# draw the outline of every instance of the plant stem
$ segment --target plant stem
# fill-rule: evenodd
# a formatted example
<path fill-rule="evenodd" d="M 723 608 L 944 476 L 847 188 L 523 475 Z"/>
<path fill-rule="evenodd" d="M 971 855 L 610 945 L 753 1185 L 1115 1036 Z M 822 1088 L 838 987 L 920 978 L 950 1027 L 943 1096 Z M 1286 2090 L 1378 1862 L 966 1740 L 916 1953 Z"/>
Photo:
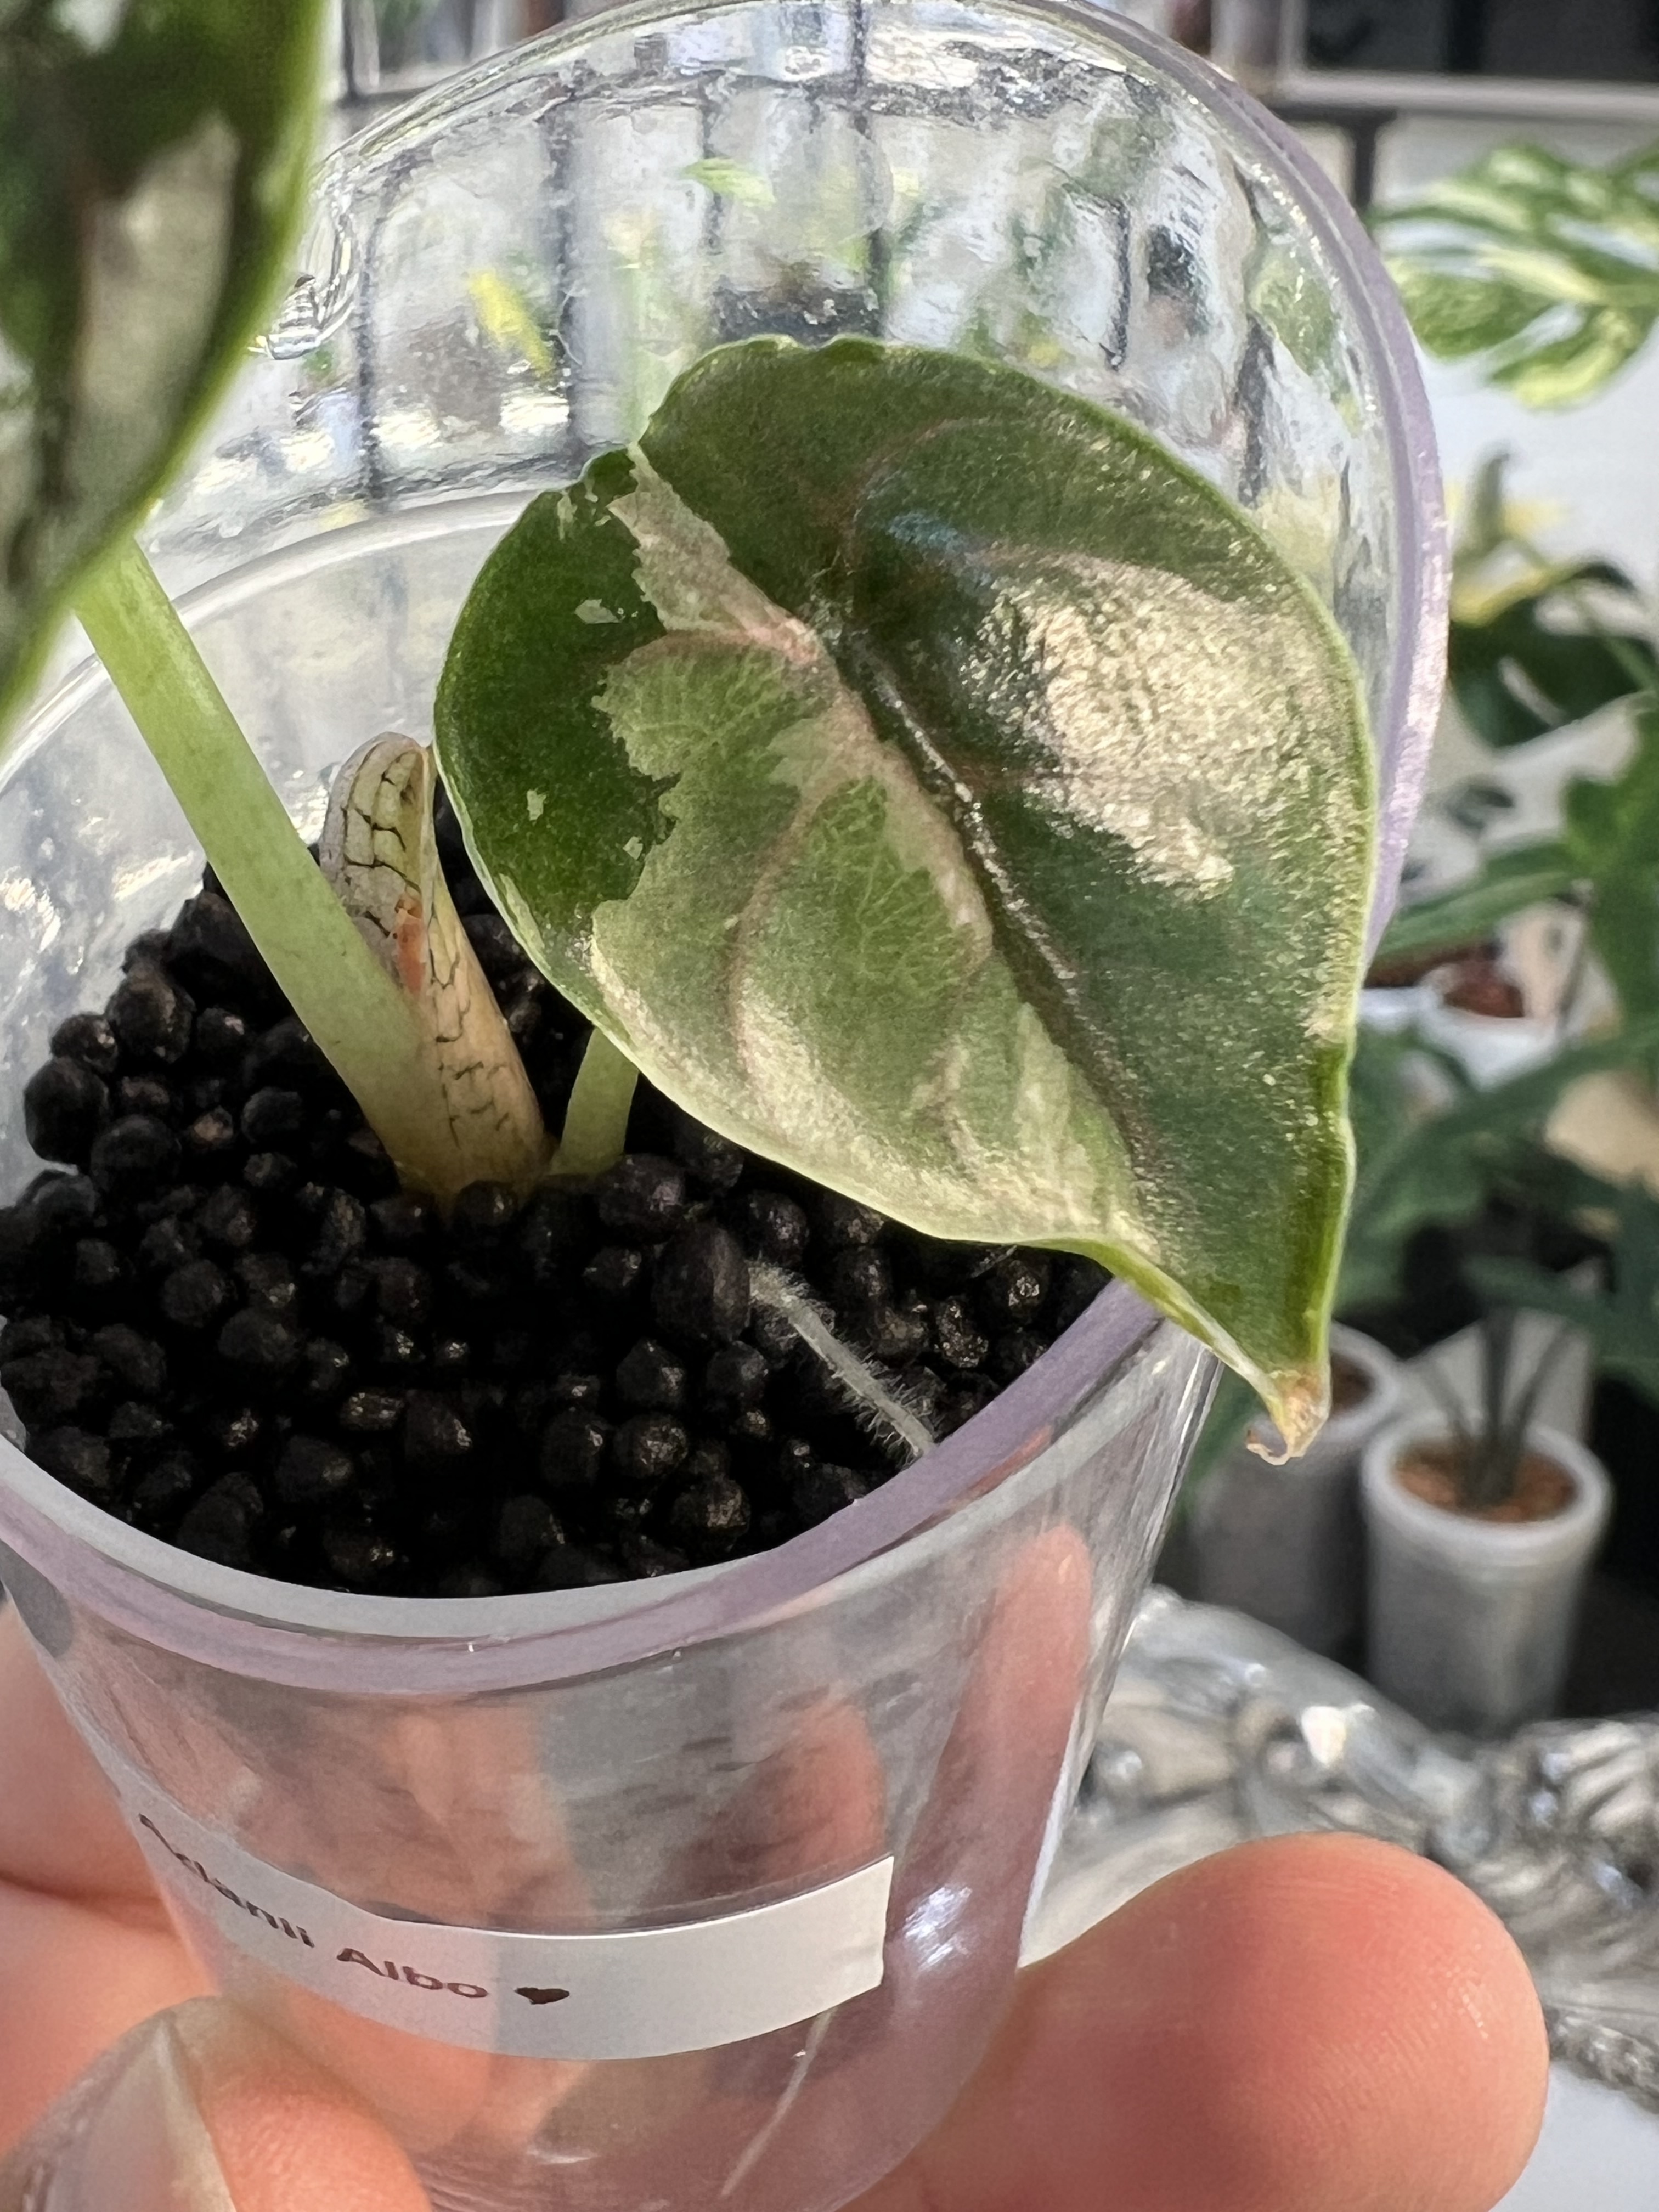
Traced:
<path fill-rule="evenodd" d="M 595 1028 L 586 1049 L 568 1105 L 563 1131 L 552 1168 L 560 1176 L 592 1176 L 601 1173 L 621 1158 L 625 1149 L 627 1124 L 638 1076 L 637 1067 L 604 1034 Z"/>
<path fill-rule="evenodd" d="M 395 1162 L 401 1166 L 424 1152 L 423 1132 L 447 1110 L 428 1071 L 409 1006 L 364 941 L 316 865 L 143 553 L 130 540 L 112 553 L 82 588 L 75 609 L 109 676 L 137 723 L 228 896 L 301 1021 L 346 1083 Z"/>

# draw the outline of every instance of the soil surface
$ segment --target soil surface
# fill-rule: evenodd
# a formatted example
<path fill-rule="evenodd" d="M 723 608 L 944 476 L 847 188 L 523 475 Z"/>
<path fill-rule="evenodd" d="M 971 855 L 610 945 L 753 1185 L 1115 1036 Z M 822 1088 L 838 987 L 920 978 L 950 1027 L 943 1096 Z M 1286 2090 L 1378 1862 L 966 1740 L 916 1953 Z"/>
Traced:
<path fill-rule="evenodd" d="M 1455 1444 L 1421 1445 L 1395 1468 L 1398 1480 L 1409 1493 L 1432 1506 L 1473 1519 L 1499 1524 L 1524 1524 L 1553 1518 L 1571 1505 L 1578 1489 L 1571 1475 L 1557 1462 L 1539 1452 L 1528 1451 L 1522 1461 L 1516 1488 L 1510 1498 L 1498 1505 L 1472 1510 L 1462 1504 L 1458 1478 L 1462 1455 Z"/>
<path fill-rule="evenodd" d="M 1493 1018 L 1522 1018 L 1526 1015 L 1526 1004 L 1519 987 L 1504 972 L 1492 957 L 1483 954 L 1462 960 L 1448 971 L 1441 995 L 1444 1006 L 1476 1015 Z"/>
<path fill-rule="evenodd" d="M 477 1595 L 615 1582 L 749 1553 L 799 1533 L 883 1482 L 913 1455 L 866 1387 L 870 1375 L 936 1438 L 969 1420 L 1083 1312 L 1107 1277 L 1083 1259 L 931 1241 L 738 1149 L 640 1085 L 623 1160 L 590 1187 L 551 1182 L 524 1202 L 501 1185 L 473 1185 L 443 1222 L 427 1201 L 405 1194 L 349 1094 L 289 1010 L 212 875 L 170 927 L 135 941 L 108 1006 L 64 1022 L 24 1094 L 29 1141 L 52 1166 L 0 1218 L 0 1377 L 38 1464 L 109 1512 L 200 1556 L 289 1581 L 374 1594 Z M 550 1129 L 559 1127 L 588 1029 L 528 963 L 467 865 L 451 817 L 440 821 L 455 902 L 525 1058 Z M 834 1372 L 775 1301 L 781 1276 L 854 1352 L 853 1381 Z"/>
<path fill-rule="evenodd" d="M 1364 976 L 1366 988 L 1388 990 L 1409 988 L 1423 980 L 1429 974 L 1452 963 L 1492 956 L 1496 947 L 1490 941 L 1478 940 L 1462 946 L 1436 946 L 1431 950 L 1399 957 L 1376 960 Z"/>

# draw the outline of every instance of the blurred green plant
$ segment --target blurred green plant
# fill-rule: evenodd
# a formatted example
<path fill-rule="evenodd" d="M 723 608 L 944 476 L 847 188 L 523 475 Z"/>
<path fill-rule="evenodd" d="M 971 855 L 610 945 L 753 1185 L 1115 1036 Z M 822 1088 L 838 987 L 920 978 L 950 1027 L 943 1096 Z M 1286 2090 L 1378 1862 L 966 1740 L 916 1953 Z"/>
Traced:
<path fill-rule="evenodd" d="M 1587 916 L 1587 945 L 1613 984 L 1627 1024 L 1659 1012 L 1659 665 L 1645 629 L 1645 604 L 1632 580 L 1611 563 L 1595 560 L 1553 561 L 1537 547 L 1504 494 L 1503 455 L 1479 471 L 1455 554 L 1448 679 L 1457 707 L 1475 735 L 1497 751 L 1508 751 L 1627 698 L 1634 744 L 1625 766 L 1611 779 L 1577 777 L 1567 786 L 1556 834 L 1492 852 L 1472 878 L 1401 908 L 1381 948 L 1384 963 L 1421 959 L 1487 936 L 1525 908 L 1553 900 L 1571 903 Z"/>
<path fill-rule="evenodd" d="M 1659 696 L 1646 693 L 1632 710 L 1635 745 L 1626 766 L 1612 780 L 1575 778 L 1565 791 L 1559 833 L 1492 855 L 1474 878 L 1404 908 L 1392 924 L 1382 948 L 1384 960 L 1401 960 L 1468 943 L 1526 908 L 1552 899 L 1571 900 L 1586 915 L 1589 943 L 1613 986 L 1627 1023 L 1659 1012 Z"/>
<path fill-rule="evenodd" d="M 1475 473 L 1454 553 L 1448 679 L 1459 710 L 1477 737 L 1496 750 L 1505 750 L 1593 714 L 1618 698 L 1659 683 L 1659 667 L 1648 632 L 1646 601 L 1632 579 L 1618 567 L 1598 559 L 1554 560 L 1539 548 L 1531 533 L 1532 517 L 1507 496 L 1507 453 L 1490 455 Z"/>
<path fill-rule="evenodd" d="M 1632 1057 L 1659 1048 L 1658 1016 L 1611 1035 L 1569 1046 L 1542 1065 L 1489 1088 L 1477 1087 L 1456 1060 L 1408 1031 L 1393 1036 L 1363 1030 L 1351 1080 L 1351 1111 L 1356 1139 L 1357 1175 L 1337 1298 L 1338 1311 L 1347 1315 L 1385 1305 L 1400 1295 L 1408 1247 L 1425 1228 L 1464 1231 L 1496 1208 L 1518 1218 L 1574 1218 L 1614 1203 L 1615 1189 L 1552 1152 L 1545 1142 L 1547 1125 L 1567 1088 L 1588 1076 L 1626 1066 Z"/>
<path fill-rule="evenodd" d="M 1575 163 L 1532 144 L 1503 146 L 1412 198 L 1378 210 L 1372 218 L 1415 331 L 1426 349 L 1442 360 L 1480 360 L 1486 378 L 1531 408 L 1557 408 L 1583 401 L 1599 391 L 1643 349 L 1659 316 L 1659 144 L 1602 167 Z"/>
<path fill-rule="evenodd" d="M 1585 1173 L 1580 1196 L 1585 1206 L 1610 1210 L 1611 1284 L 1605 1289 L 1583 1285 L 1522 1259 L 1490 1258 L 1474 1263 L 1470 1277 L 1482 1294 L 1510 1306 L 1552 1315 L 1589 1334 L 1601 1369 L 1659 1404 L 1659 1198 L 1638 1182 L 1613 1188 Z"/>
<path fill-rule="evenodd" d="M 1350 1109 L 1356 1145 L 1356 1176 L 1335 1306 L 1338 1315 L 1358 1321 L 1398 1301 L 1407 1289 L 1407 1259 L 1425 1231 L 1450 1231 L 1468 1286 L 1498 1312 L 1512 1309 L 1559 1313 L 1588 1332 L 1606 1367 L 1659 1398 L 1659 1200 L 1645 1204 L 1549 1150 L 1546 1127 L 1565 1091 L 1578 1081 L 1659 1051 L 1659 1015 L 1611 1035 L 1568 1047 L 1541 1066 L 1490 1088 L 1478 1088 L 1455 1059 L 1414 1034 L 1362 1030 L 1351 1074 Z M 1493 1251 L 1492 1242 L 1533 1236 L 1540 1223 L 1610 1231 L 1612 1291 L 1570 1285 L 1532 1256 Z M 1184 1499 L 1240 1444 L 1260 1409 L 1231 1374 L 1224 1376 L 1188 1469 Z M 1639 1359 L 1643 1314 L 1653 1339 Z"/>
<path fill-rule="evenodd" d="M 29 689 L 68 605 L 105 553 L 135 527 L 217 397 L 271 301 L 301 215 L 313 122 L 322 0 L 159 0 L 115 9 L 67 9 L 46 0 L 0 0 L 0 726 Z"/>

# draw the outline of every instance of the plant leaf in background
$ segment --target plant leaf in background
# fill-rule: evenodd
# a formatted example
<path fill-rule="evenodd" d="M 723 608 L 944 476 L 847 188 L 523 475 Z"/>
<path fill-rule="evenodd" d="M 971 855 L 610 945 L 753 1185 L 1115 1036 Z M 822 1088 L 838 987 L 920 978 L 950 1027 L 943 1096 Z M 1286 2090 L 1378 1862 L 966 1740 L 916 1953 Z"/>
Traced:
<path fill-rule="evenodd" d="M 1572 894 L 1581 880 L 1577 862 L 1564 843 L 1553 839 L 1492 854 L 1472 879 L 1397 909 L 1379 950 L 1379 963 L 1385 965 L 1442 949 L 1450 950 L 1490 936 L 1497 926 L 1526 908 Z"/>
<path fill-rule="evenodd" d="M 1383 1304 L 1397 1294 L 1407 1245 L 1424 1227 L 1455 1225 L 1471 1218 L 1487 1201 L 1495 1170 L 1510 1158 L 1514 1136 L 1533 1134 L 1534 1115 L 1505 1114 L 1504 1095 L 1477 1093 L 1456 1064 L 1410 1034 L 1388 1036 L 1363 1029 L 1356 1049 L 1350 1093 L 1357 1156 L 1356 1186 L 1345 1240 L 1339 1306 Z M 1437 1110 L 1425 1103 L 1421 1079 L 1425 1064 L 1436 1070 L 1449 1098 Z M 1484 1110 L 1487 1097 L 1495 1098 L 1491 1128 Z"/>
<path fill-rule="evenodd" d="M 1647 637 L 1634 630 L 1598 635 L 1575 618 L 1589 592 L 1635 597 L 1630 578 L 1607 563 L 1573 564 L 1551 573 L 1540 588 L 1514 598 L 1482 621 L 1453 619 L 1449 639 L 1449 679 L 1458 706 L 1473 729 L 1486 744 L 1502 750 L 1588 716 L 1609 703 L 1659 679 L 1659 667 Z"/>
<path fill-rule="evenodd" d="M 1659 1046 L 1659 1019 L 1650 1019 L 1617 1035 L 1566 1048 L 1543 1065 L 1495 1086 L 1477 1089 L 1455 1061 L 1409 1033 L 1389 1036 L 1362 1030 L 1353 1065 L 1351 1090 L 1358 1166 L 1337 1303 L 1340 1312 L 1388 1304 L 1398 1295 L 1407 1247 L 1421 1229 L 1467 1224 L 1501 1193 L 1532 1200 L 1559 1186 L 1577 1201 L 1583 1174 L 1544 1149 L 1545 1127 L 1565 1091 L 1585 1076 L 1623 1067 Z M 1425 1092 L 1424 1067 L 1434 1070 L 1438 1103 Z"/>
<path fill-rule="evenodd" d="M 1545 1206 L 1561 1219 L 1591 1210 L 1609 1213 L 1620 1195 L 1609 1185 L 1546 1148 L 1544 1132 L 1555 1108 L 1571 1085 L 1659 1048 L 1659 1020 L 1650 1020 L 1630 1033 L 1570 1048 L 1540 1067 L 1486 1090 L 1474 1085 L 1457 1060 L 1411 1032 L 1382 1033 L 1362 1027 L 1351 1070 L 1350 1101 L 1356 1152 L 1356 1179 L 1341 1262 L 1335 1310 L 1363 1328 L 1372 1313 L 1395 1305 L 1406 1290 L 1407 1252 L 1425 1230 L 1467 1231 L 1498 1200 L 1521 1207 Z M 1600 1291 L 1573 1287 L 1534 1262 L 1466 1260 L 1463 1273 L 1474 1287 L 1518 1308 L 1564 1314 L 1571 1298 L 1574 1320 L 1589 1317 Z M 1243 1440 L 1255 1410 L 1224 1377 L 1182 1483 L 1184 1502 Z M 1638 1275 L 1659 1260 L 1633 1249 L 1621 1344 L 1635 1345 Z M 1656 1334 L 1646 1372 L 1659 1383 L 1659 1334 Z M 1629 1347 L 1620 1372 L 1645 1389 Z M 1650 1230 L 1659 1216 L 1643 1216 L 1638 1226 Z"/>
<path fill-rule="evenodd" d="M 1225 501 L 1129 425 L 1017 373 L 945 355 L 843 340 L 817 352 L 762 339 L 708 355 L 675 386 L 632 456 L 605 455 L 574 490 L 538 500 L 489 562 L 458 627 L 437 703 L 441 766 L 486 881 L 544 972 L 665 1090 L 728 1135 L 934 1234 L 1088 1250 L 1144 1288 L 1251 1377 L 1297 1449 L 1323 1412 L 1325 1329 L 1349 1170 L 1343 1091 L 1371 869 L 1370 759 L 1350 663 L 1318 604 Z"/>
<path fill-rule="evenodd" d="M 1659 146 L 1600 167 L 1573 163 L 1530 144 L 1502 147 L 1409 200 L 1379 210 L 1373 217 L 1413 327 L 1427 350 L 1445 360 L 1483 357 L 1484 374 L 1530 407 L 1559 407 L 1589 398 L 1641 350 L 1659 316 Z"/>
<path fill-rule="evenodd" d="M 1510 501 L 1505 486 L 1510 454 L 1502 451 L 1486 457 L 1474 476 L 1454 555 L 1448 678 L 1458 708 L 1475 733 L 1495 750 L 1504 750 L 1583 718 L 1635 690 L 1652 688 L 1659 676 L 1641 592 L 1626 573 L 1603 561 L 1553 560 L 1534 543 L 1533 529 L 1546 518 Z"/>
<path fill-rule="evenodd" d="M 303 194 L 322 8 L 318 0 L 117 0 L 73 7 L 52 0 L 10 0 L 0 8 L 0 721 L 27 682 L 76 581 L 114 535 L 134 526 L 256 326 Z"/>
<path fill-rule="evenodd" d="M 1571 896 L 1586 907 L 1590 944 L 1615 989 L 1627 1026 L 1659 1014 L 1659 697 L 1641 696 L 1632 714 L 1636 747 L 1627 765 L 1612 780 L 1576 778 L 1566 790 L 1560 836 L 1494 854 L 1472 880 L 1400 910 L 1381 948 L 1383 960 L 1403 959 L 1485 936 L 1510 916 L 1548 899 Z M 1632 1051 L 1625 1064 L 1639 1065 L 1641 1055 Z"/>
<path fill-rule="evenodd" d="M 1612 1212 L 1611 1284 L 1606 1288 L 1576 1283 L 1528 1262 L 1493 1259 L 1472 1263 L 1469 1274 L 1482 1295 L 1515 1309 L 1551 1314 L 1585 1331 L 1601 1368 L 1659 1403 L 1659 1199 L 1638 1182 L 1615 1188 L 1584 1175 L 1578 1194 L 1582 1205 L 1606 1207 Z"/>
<path fill-rule="evenodd" d="M 1638 747 L 1622 773 L 1612 781 L 1577 779 L 1565 794 L 1562 843 L 1578 873 L 1589 886 L 1590 941 L 1618 994 L 1626 1024 L 1635 1024 L 1659 1012 L 1659 699 L 1644 699 L 1634 717 Z"/>

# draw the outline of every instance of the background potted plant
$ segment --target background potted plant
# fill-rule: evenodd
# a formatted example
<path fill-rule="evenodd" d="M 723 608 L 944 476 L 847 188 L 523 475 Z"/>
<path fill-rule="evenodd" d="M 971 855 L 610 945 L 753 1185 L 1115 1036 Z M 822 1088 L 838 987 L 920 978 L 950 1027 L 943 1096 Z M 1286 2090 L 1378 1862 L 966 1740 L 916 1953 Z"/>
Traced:
<path fill-rule="evenodd" d="M 1432 1724 L 1492 1735 L 1551 1711 L 1562 1686 L 1583 1580 L 1607 1522 L 1607 1479 L 1580 1439 L 1538 1425 L 1535 1408 L 1567 1364 L 1581 1356 L 1651 1394 L 1659 1384 L 1654 1330 L 1657 1205 L 1640 1187 L 1619 1188 L 1562 1159 L 1545 1140 L 1553 1110 L 1568 1087 L 1651 1047 L 1651 1024 L 1565 1049 L 1545 1066 L 1490 1088 L 1413 1035 L 1365 1035 L 1356 1062 L 1355 1118 L 1360 1167 L 1342 1277 L 1342 1309 L 1411 1359 L 1391 1368 L 1390 1419 L 1373 1430 L 1346 1468 L 1312 1466 L 1312 1502 L 1300 1490 L 1300 1467 L 1268 1468 L 1238 1454 L 1198 1474 L 1189 1516 L 1200 1591 L 1283 1626 L 1339 1617 L 1354 1656 L 1363 1615 L 1367 1668 L 1384 1691 Z M 1473 1389 L 1446 1357 L 1473 1330 Z M 1420 1458 L 1409 1491 L 1397 1479 L 1402 1455 Z M 1284 1577 L 1274 1545 L 1308 1579 Z M 1401 1409 L 1427 1391 L 1436 1406 Z"/>
<path fill-rule="evenodd" d="M 1540 1425 L 1533 1416 L 1553 1354 L 1566 1346 L 1567 1331 L 1559 1329 L 1547 1354 L 1519 1375 L 1510 1356 L 1517 1315 L 1498 1307 L 1481 1322 L 1482 1401 L 1473 1413 L 1461 1397 L 1446 1390 L 1441 1416 L 1413 1416 L 1382 1430 L 1366 1448 L 1361 1471 L 1369 1553 L 1368 1671 L 1381 1689 L 1431 1725 L 1478 1735 L 1498 1735 L 1553 1711 L 1565 1679 L 1582 1584 L 1607 1520 L 1612 1491 L 1601 1466 L 1579 1441 Z"/>
<path fill-rule="evenodd" d="M 1615 1187 L 1559 1162 L 1551 1172 L 1560 1204 L 1595 1222 L 1607 1238 L 1608 1283 L 1593 1286 L 1519 1256 L 1489 1252 L 1469 1261 L 1468 1276 L 1488 1308 L 1481 1324 L 1484 1389 L 1478 1409 L 1449 1399 L 1441 1420 L 1407 1420 L 1376 1440 L 1365 1459 L 1364 1494 L 1372 1549 L 1370 1665 L 1380 1685 L 1431 1723 L 1492 1735 L 1551 1711 L 1565 1678 L 1576 1605 L 1613 1501 L 1605 1470 L 1578 1439 L 1539 1425 L 1534 1413 L 1548 1376 L 1552 1352 L 1521 1368 L 1513 1358 L 1517 1319 L 1523 1311 L 1556 1317 L 1555 1357 L 1576 1328 L 1589 1339 L 1601 1371 L 1659 1398 L 1659 1207 L 1641 1185 Z"/>
<path fill-rule="evenodd" d="M 1358 1169 L 1337 1296 L 1347 1324 L 1338 1340 L 1378 1377 L 1375 1389 L 1333 1420 L 1307 1458 L 1274 1468 L 1242 1441 L 1251 1412 L 1246 1397 L 1224 1377 L 1189 1473 L 1185 1533 L 1194 1590 L 1209 1601 L 1233 1604 L 1319 1650 L 1356 1652 L 1363 1622 L 1364 1570 L 1357 1480 L 1370 1437 L 1395 1418 L 1413 1393 L 1413 1367 L 1433 1345 L 1468 1327 L 1479 1310 L 1468 1269 L 1492 1248 L 1533 1254 L 1534 1280 L 1554 1280 L 1545 1258 L 1559 1268 L 1596 1249 L 1574 1222 L 1575 1202 L 1607 1201 L 1545 1146 L 1545 1130 L 1561 1097 L 1571 1086 L 1646 1048 L 1622 1036 L 1565 1048 L 1544 1066 L 1489 1086 L 1476 1082 L 1461 1060 L 1413 1030 L 1362 1030 L 1351 1082 Z M 1595 1311 L 1595 1294 L 1585 1291 L 1583 1312 Z"/>

